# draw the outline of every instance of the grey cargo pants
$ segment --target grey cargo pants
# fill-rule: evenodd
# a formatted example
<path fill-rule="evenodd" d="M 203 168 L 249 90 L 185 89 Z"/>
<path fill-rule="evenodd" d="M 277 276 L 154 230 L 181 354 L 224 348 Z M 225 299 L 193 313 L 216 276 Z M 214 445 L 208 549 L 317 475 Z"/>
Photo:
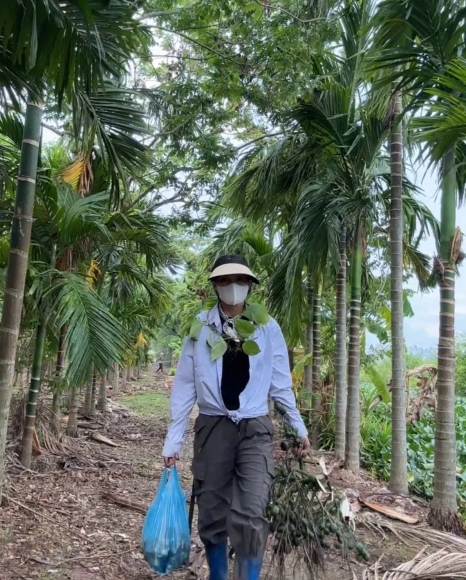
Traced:
<path fill-rule="evenodd" d="M 260 557 L 264 551 L 268 533 L 268 524 L 265 515 L 274 475 L 273 441 L 272 443 L 273 427 L 270 417 L 264 416 L 252 419 L 244 419 L 238 425 L 226 417 L 199 415 L 195 424 L 194 453 L 193 464 L 194 488 L 199 510 L 198 526 L 200 538 L 205 545 L 222 543 L 229 538 L 231 546 L 240 557 Z"/>

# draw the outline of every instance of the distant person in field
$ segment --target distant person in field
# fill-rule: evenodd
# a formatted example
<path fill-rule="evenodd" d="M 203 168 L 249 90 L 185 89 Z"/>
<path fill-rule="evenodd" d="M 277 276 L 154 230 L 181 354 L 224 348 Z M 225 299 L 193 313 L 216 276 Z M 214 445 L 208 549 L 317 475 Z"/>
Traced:
<path fill-rule="evenodd" d="M 198 318 L 205 322 L 197 341 L 187 338 L 184 343 L 171 394 L 171 422 L 163 451 L 165 466 L 173 466 L 178 459 L 189 417 L 196 401 L 200 412 L 195 424 L 194 456 L 192 466 L 195 493 L 199 509 L 198 529 L 201 539 L 205 545 L 211 580 L 228 580 L 228 538 L 235 553 L 234 580 L 259 580 L 268 531 L 268 525 L 265 515 L 274 475 L 273 424 L 268 415 L 268 397 L 280 402 L 287 411 L 288 418 L 301 440 L 301 454 L 305 455 L 310 447 L 306 429 L 296 405 L 292 384 L 287 348 L 279 325 L 271 317 L 266 324 L 256 326 L 253 337 L 260 348 L 259 354 L 249 356 L 243 352 L 241 339 L 234 325 L 241 319 L 253 284 L 259 283 L 242 256 L 230 255 L 219 258 L 214 264 L 210 277 L 219 302 L 211 311 L 200 314 Z M 222 357 L 212 362 L 211 347 L 207 342 L 214 332 L 226 339 L 228 348 Z"/>
<path fill-rule="evenodd" d="M 156 373 L 158 372 L 162 372 L 163 374 L 163 365 L 164 361 L 163 357 L 163 353 L 162 353 L 159 358 L 158 363 L 158 367 L 156 371 Z"/>

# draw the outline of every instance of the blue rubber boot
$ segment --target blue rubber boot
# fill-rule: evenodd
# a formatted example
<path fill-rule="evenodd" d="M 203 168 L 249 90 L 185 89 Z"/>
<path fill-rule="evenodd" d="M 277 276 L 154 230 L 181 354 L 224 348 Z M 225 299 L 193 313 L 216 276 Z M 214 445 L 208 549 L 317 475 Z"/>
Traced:
<path fill-rule="evenodd" d="M 235 559 L 234 580 L 259 580 L 261 570 L 263 561 L 262 558 L 242 558 L 236 555 Z"/>
<path fill-rule="evenodd" d="M 228 580 L 228 547 L 227 542 L 219 544 L 212 544 L 206 547 L 206 555 L 210 573 L 209 580 Z"/>

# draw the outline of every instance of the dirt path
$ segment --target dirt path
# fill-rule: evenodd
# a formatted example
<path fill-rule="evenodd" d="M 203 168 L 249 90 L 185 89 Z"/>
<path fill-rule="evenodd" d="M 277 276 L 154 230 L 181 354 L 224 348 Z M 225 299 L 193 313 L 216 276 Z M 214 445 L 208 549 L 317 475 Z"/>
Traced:
<path fill-rule="evenodd" d="M 0 579 L 6 580 L 153 580 L 158 576 L 146 565 L 139 548 L 141 531 L 144 515 L 131 509 L 117 505 L 104 496 L 109 492 L 146 507 L 153 499 L 161 472 L 161 452 L 168 421 L 169 377 L 153 379 L 152 374 L 133 386 L 138 391 L 120 397 L 118 401 L 124 408 L 111 404 L 112 411 L 105 418 L 98 416 L 98 432 L 112 440 L 118 447 L 109 447 L 90 439 L 95 429 L 80 429 L 81 436 L 77 443 L 71 442 L 71 451 L 54 454 L 46 452 L 35 460 L 34 469 L 40 473 L 23 472 L 11 467 L 6 488 L 7 505 L 0 509 Z M 361 530 L 367 541 L 372 562 L 383 554 L 389 568 L 409 559 L 420 549 L 419 545 L 408 547 L 392 536 L 383 542 L 381 535 Z M 349 564 L 330 552 L 325 580 L 348 580 L 354 578 Z M 179 465 L 182 484 L 188 494 L 191 488 L 190 457 L 192 438 L 192 424 L 197 411 L 192 416 L 184 454 Z M 335 484 L 343 488 L 360 488 L 365 485 L 364 477 L 352 481 L 341 470 L 334 474 Z M 185 569 L 173 575 L 176 580 L 188 577 Z M 360 564 L 352 564 L 356 577 L 360 577 Z M 199 580 L 207 578 L 206 569 L 201 567 Z M 277 577 L 266 565 L 265 576 Z M 297 575 L 297 579 L 308 577 Z"/>

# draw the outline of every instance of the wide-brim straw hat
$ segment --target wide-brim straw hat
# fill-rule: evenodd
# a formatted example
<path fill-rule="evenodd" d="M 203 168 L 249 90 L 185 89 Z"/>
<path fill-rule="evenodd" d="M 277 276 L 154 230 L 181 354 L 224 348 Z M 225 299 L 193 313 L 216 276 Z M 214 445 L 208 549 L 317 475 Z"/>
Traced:
<path fill-rule="evenodd" d="M 258 284 L 259 282 L 258 278 L 253 273 L 250 269 L 248 264 L 242 256 L 236 255 L 226 255 L 217 259 L 210 275 L 210 279 L 213 280 L 216 278 L 231 275 L 245 275 L 251 278 L 253 282 Z"/>

